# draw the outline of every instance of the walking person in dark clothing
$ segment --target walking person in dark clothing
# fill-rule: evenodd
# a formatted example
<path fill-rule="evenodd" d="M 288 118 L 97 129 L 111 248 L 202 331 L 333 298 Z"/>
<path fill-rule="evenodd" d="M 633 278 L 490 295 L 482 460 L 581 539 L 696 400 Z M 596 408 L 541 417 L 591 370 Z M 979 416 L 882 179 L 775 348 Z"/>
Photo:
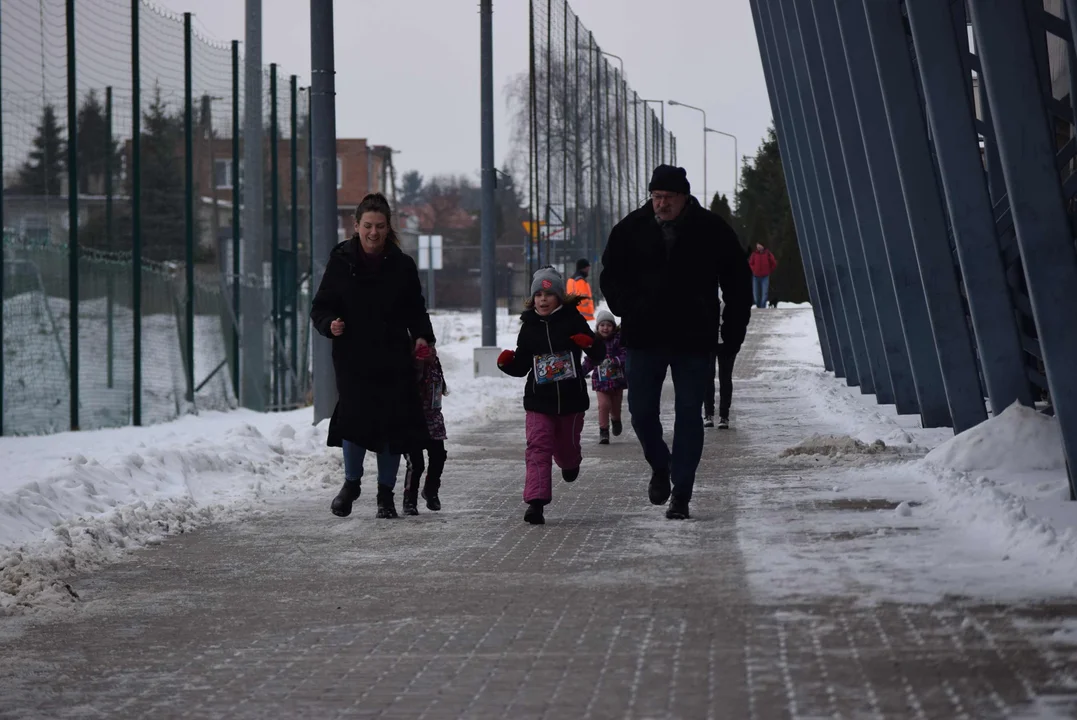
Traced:
<path fill-rule="evenodd" d="M 728 348 L 719 336 L 719 343 L 712 357 L 711 366 L 713 370 L 709 389 L 704 401 L 704 428 L 715 428 L 715 395 L 719 397 L 718 412 L 718 429 L 729 429 L 729 423 L 732 395 L 732 376 L 737 350 Z"/>
<path fill-rule="evenodd" d="M 703 208 L 691 194 L 685 169 L 662 164 L 654 171 L 650 184 L 651 200 L 615 225 L 603 254 L 600 287 L 611 312 L 620 317 L 622 341 L 627 349 L 627 372 L 631 421 L 652 471 L 648 497 L 655 506 L 671 501 L 665 515 L 670 519 L 686 519 L 703 446 L 702 407 L 712 375 L 719 335 L 730 351 L 738 350 L 744 339 L 752 305 L 751 270 L 735 233 L 719 216 Z M 659 416 L 663 384 L 668 370 L 672 373 L 675 396 L 674 440 L 672 452 L 665 441 Z M 695 310 L 670 314 L 668 308 L 671 297 Z M 723 313 L 719 290 L 726 301 Z"/>
<path fill-rule="evenodd" d="M 327 445 L 343 448 L 345 481 L 330 507 L 335 516 L 348 516 L 360 495 L 364 456 L 368 450 L 377 454 L 377 518 L 397 518 L 393 494 L 401 455 L 417 446 L 426 435 L 415 375 L 412 337 L 416 351 L 433 345 L 435 338 L 425 305 L 415 262 L 400 250 L 391 222 L 391 206 L 381 193 L 367 195 L 356 209 L 355 235 L 333 248 L 312 305 L 310 317 L 317 332 L 331 339 L 338 400 L 330 422 Z"/>
<path fill-rule="evenodd" d="M 710 366 L 716 370 L 717 382 L 717 394 L 719 398 L 717 428 L 722 429 L 729 429 L 729 422 L 732 394 L 732 378 L 736 353 L 725 350 L 725 343 L 719 343 Z M 716 391 L 715 374 L 712 374 L 708 393 L 704 399 L 704 427 L 715 428 L 715 399 Z"/>

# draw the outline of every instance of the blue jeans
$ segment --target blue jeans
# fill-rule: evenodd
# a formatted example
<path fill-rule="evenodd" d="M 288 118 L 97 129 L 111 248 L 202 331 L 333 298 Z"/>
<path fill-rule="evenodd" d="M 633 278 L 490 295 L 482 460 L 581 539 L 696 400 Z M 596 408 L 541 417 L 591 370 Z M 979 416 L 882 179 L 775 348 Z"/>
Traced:
<path fill-rule="evenodd" d="M 343 454 L 345 473 L 345 480 L 350 481 L 359 481 L 363 475 L 363 464 L 367 450 L 363 447 L 344 439 L 343 444 Z M 377 480 L 379 485 L 384 486 L 390 489 L 394 488 L 401 458 L 400 454 L 385 451 L 377 453 Z"/>
<path fill-rule="evenodd" d="M 769 276 L 761 277 L 757 277 L 753 276 L 753 294 L 756 307 L 761 308 L 766 308 L 769 296 Z"/>
<path fill-rule="evenodd" d="M 687 502 L 691 500 L 696 471 L 702 455 L 704 439 L 701 411 L 713 375 L 714 363 L 708 352 L 679 352 L 664 350 L 628 349 L 626 375 L 629 387 L 628 398 L 632 426 L 642 446 L 645 457 L 652 470 L 670 468 L 673 497 Z M 660 418 L 661 397 L 667 369 L 671 370 L 675 396 L 674 403 L 675 415 L 672 453 L 663 438 L 663 429 Z"/>

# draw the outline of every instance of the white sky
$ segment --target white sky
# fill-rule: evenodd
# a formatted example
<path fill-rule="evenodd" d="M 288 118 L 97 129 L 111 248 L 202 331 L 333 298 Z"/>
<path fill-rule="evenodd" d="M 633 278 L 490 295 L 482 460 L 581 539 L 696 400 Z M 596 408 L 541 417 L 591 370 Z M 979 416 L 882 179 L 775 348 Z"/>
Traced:
<path fill-rule="evenodd" d="M 477 175 L 480 163 L 479 104 L 480 58 L 478 0 L 336 0 L 337 137 L 364 137 L 402 151 L 396 160 L 398 173 L 415 168 L 426 176 L 449 173 Z M 674 99 L 705 109 L 709 126 L 738 136 L 740 156 L 754 155 L 771 117 L 748 0 L 571 0 L 570 5 L 604 50 L 622 56 L 628 81 L 644 98 Z M 496 157 L 499 167 L 508 153 L 509 132 L 504 91 L 507 80 L 528 68 L 528 0 L 494 0 L 495 126 Z M 263 0 L 263 62 L 275 62 L 308 83 L 310 62 L 309 5 L 305 0 Z M 172 10 L 194 12 L 199 30 L 219 40 L 243 39 L 244 0 L 156 0 Z M 690 109 L 666 107 L 667 126 L 678 136 L 678 163 L 687 168 L 694 193 L 703 196 L 702 117 Z M 733 141 L 710 133 L 708 152 L 708 192 L 732 190 L 734 176 Z"/>

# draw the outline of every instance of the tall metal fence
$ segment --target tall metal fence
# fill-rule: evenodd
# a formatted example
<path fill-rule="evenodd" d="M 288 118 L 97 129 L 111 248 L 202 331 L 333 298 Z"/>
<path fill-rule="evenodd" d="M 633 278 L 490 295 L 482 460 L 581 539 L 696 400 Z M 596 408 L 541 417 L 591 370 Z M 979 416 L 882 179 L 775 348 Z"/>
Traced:
<path fill-rule="evenodd" d="M 1077 203 L 1077 0 L 750 0 L 826 368 L 901 413 L 919 414 L 924 426 L 948 426 L 962 432 L 1017 402 L 1057 415 L 1070 468 L 1077 453 L 1077 345 L 1068 300 L 1077 284 L 1077 257 L 1073 231 Z M 1077 500 L 1077 478 L 1070 472 L 1071 496 Z"/>
<path fill-rule="evenodd" d="M 0 13 L 0 80 L 2 87 L 3 253 L 0 268 L 2 347 L 0 354 L 0 433 L 25 434 L 159 422 L 190 411 L 235 407 L 239 380 L 239 286 L 253 284 L 263 292 L 267 363 L 258 375 L 273 408 L 303 404 L 309 389 L 307 311 L 310 258 L 309 179 L 309 105 L 307 91 L 273 65 L 264 72 L 265 229 L 262 277 L 242 277 L 239 271 L 243 89 L 243 59 L 238 42 L 218 43 L 187 14 L 176 15 L 143 0 L 38 0 L 4 4 Z"/>
<path fill-rule="evenodd" d="M 620 59 L 604 50 L 565 0 L 530 0 L 529 164 L 528 188 L 531 241 L 527 261 L 529 271 L 550 263 L 568 269 L 577 257 L 589 257 L 596 266 L 612 225 L 646 200 L 651 169 L 662 162 L 676 162 L 676 138 L 665 127 L 652 105 L 663 106 L 660 99 L 643 98 L 628 85 Z"/>

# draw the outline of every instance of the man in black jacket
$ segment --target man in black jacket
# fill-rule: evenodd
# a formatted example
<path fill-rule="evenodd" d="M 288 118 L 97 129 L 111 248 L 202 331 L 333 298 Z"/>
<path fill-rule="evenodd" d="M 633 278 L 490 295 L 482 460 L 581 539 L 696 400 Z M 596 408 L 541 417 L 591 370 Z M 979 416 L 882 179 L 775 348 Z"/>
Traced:
<path fill-rule="evenodd" d="M 735 233 L 719 216 L 703 208 L 691 194 L 685 169 L 662 164 L 654 171 L 649 187 L 652 200 L 614 226 L 603 255 L 600 287 L 610 310 L 621 318 L 622 340 L 627 349 L 627 374 L 632 424 L 652 470 L 648 496 L 655 506 L 670 502 L 666 515 L 670 519 L 686 519 L 704 439 L 701 410 L 712 376 L 720 332 L 724 351 L 736 353 L 744 339 L 752 305 L 751 270 Z M 675 395 L 675 421 L 672 453 L 664 440 L 659 415 L 662 389 L 668 368 L 672 373 Z M 724 314 L 719 289 L 724 297 Z"/>

